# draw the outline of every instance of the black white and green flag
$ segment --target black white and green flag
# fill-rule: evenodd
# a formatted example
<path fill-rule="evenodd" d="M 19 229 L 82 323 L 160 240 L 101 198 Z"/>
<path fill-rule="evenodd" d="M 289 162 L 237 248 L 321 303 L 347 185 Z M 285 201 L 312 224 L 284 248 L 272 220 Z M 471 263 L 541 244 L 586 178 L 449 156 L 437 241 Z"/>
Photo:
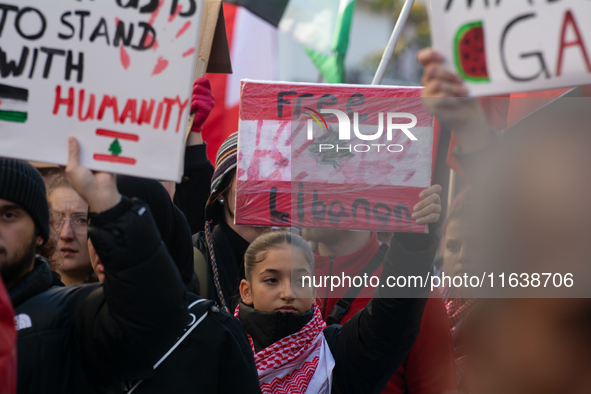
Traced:
<path fill-rule="evenodd" d="M 26 122 L 27 118 L 27 113 L 28 91 L 27 89 L 0 84 L 0 121 L 4 121 L 22 123 Z"/>
<path fill-rule="evenodd" d="M 348 45 L 350 28 L 355 6 L 355 0 L 225 0 L 226 2 L 241 6 L 273 25 L 279 30 L 290 35 L 303 46 L 327 82 L 334 83 L 344 83 L 344 59 Z"/>

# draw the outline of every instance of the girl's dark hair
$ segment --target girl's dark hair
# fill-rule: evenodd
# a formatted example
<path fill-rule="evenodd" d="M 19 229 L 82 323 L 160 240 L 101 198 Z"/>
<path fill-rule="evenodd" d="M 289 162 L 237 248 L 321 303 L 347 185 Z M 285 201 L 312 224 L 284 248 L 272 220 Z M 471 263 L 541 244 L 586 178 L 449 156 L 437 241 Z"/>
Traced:
<path fill-rule="evenodd" d="M 263 234 L 256 238 L 250 245 L 245 253 L 244 259 L 245 261 L 245 274 L 246 280 L 250 282 L 253 267 L 265 259 L 270 250 L 284 246 L 297 248 L 302 254 L 313 269 L 314 258 L 312 251 L 304 239 L 296 234 L 283 230 L 274 230 Z"/>
<path fill-rule="evenodd" d="M 213 225 L 218 224 L 223 221 L 225 221 L 225 214 L 227 210 L 231 217 L 233 217 L 233 215 L 229 210 L 227 203 L 222 204 L 218 199 L 223 196 L 227 201 L 227 197 L 236 173 L 236 169 L 231 169 L 223 178 L 220 184 L 217 189 L 217 192 L 211 197 L 211 201 L 213 201 L 212 217 L 211 218 Z"/>

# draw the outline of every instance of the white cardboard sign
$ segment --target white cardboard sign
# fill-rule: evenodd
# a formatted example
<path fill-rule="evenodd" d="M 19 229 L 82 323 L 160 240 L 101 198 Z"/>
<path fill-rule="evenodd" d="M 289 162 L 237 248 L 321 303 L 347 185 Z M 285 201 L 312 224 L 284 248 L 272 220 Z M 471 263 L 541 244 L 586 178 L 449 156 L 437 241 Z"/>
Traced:
<path fill-rule="evenodd" d="M 432 40 L 433 47 L 445 56 L 449 66 L 465 80 L 471 95 L 479 96 L 576 86 L 591 84 L 591 6 L 591 2 L 583 0 L 501 0 L 431 0 L 429 8 Z"/>
<path fill-rule="evenodd" d="M 67 161 L 67 138 L 74 135 L 82 146 L 81 164 L 92 169 L 178 182 L 181 178 L 186 125 L 190 107 L 190 96 L 203 10 L 203 0 L 59 0 L 47 1 L 25 0 L 0 0 L 0 156 L 65 165 Z"/>

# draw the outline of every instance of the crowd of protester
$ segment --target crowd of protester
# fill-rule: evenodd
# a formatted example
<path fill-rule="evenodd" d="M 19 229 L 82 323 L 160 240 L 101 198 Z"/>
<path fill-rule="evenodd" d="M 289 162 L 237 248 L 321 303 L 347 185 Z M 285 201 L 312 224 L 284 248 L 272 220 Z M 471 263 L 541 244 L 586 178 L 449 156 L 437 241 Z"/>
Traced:
<path fill-rule="evenodd" d="M 172 198 L 159 181 L 89 171 L 80 165 L 80 145 L 72 136 L 69 141 L 69 159 L 64 171 L 36 167 L 26 162 L 0 157 L 0 393 L 408 393 L 412 394 L 477 393 L 580 393 L 589 391 L 591 358 L 591 301 L 584 299 L 479 299 L 452 287 L 412 289 L 404 295 L 392 287 L 310 288 L 301 285 L 303 276 L 348 275 L 398 276 L 464 275 L 490 263 L 499 268 L 555 272 L 560 261 L 583 277 L 591 219 L 587 201 L 591 188 L 585 169 L 590 168 L 591 135 L 586 131 L 591 115 L 584 100 L 562 101 L 505 133 L 493 130 L 484 102 L 469 97 L 461 79 L 446 69 L 440 54 L 427 48 L 417 56 L 424 69 L 423 104 L 443 126 L 452 130 L 457 144 L 453 153 L 470 185 L 445 213 L 441 201 L 442 186 L 434 185 L 422 191 L 412 219 L 429 227 L 428 233 L 388 233 L 308 228 L 293 231 L 234 224 L 238 152 L 237 133 L 230 135 L 218 151 L 215 166 L 208 161 L 201 130 L 215 102 L 207 77 L 194 82 L 191 112 L 195 114 L 186 149 L 184 175 Z M 432 266 L 437 254 L 443 265 Z"/>

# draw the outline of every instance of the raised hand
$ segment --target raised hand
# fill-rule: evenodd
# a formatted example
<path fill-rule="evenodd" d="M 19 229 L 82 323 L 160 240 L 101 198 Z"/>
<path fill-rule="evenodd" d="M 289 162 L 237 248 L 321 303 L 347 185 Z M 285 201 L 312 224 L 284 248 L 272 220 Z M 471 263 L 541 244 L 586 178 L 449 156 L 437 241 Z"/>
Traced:
<path fill-rule="evenodd" d="M 215 104 L 215 99 L 211 89 L 211 85 L 209 79 L 206 77 L 202 77 L 195 80 L 193 87 L 193 90 L 191 102 L 191 113 L 195 113 L 191 131 L 198 133 L 202 131 L 202 127 L 209 115 Z"/>
<path fill-rule="evenodd" d="M 111 173 L 101 172 L 94 173 L 90 170 L 80 165 L 80 146 L 77 140 L 73 137 L 69 137 L 68 141 L 69 145 L 69 155 L 68 164 L 65 169 L 65 176 L 72 187 L 89 205 L 91 211 L 97 213 L 105 211 L 117 205 L 121 199 L 116 184 L 115 176 Z"/>
<path fill-rule="evenodd" d="M 440 185 L 434 185 L 429 188 L 422 191 L 418 196 L 423 200 L 414 206 L 412 217 L 416 222 L 418 224 L 425 224 L 434 223 L 439 220 L 442 210 L 440 195 L 442 188 Z"/>
<path fill-rule="evenodd" d="M 478 99 L 467 97 L 468 90 L 459 76 L 445 68 L 443 55 L 430 48 L 425 48 L 418 53 L 417 59 L 424 68 L 422 83 L 425 88 L 422 92 L 423 104 L 427 110 L 433 114 L 441 123 L 454 131 L 460 150 L 466 153 L 480 149 L 490 138 L 488 122 Z"/>

